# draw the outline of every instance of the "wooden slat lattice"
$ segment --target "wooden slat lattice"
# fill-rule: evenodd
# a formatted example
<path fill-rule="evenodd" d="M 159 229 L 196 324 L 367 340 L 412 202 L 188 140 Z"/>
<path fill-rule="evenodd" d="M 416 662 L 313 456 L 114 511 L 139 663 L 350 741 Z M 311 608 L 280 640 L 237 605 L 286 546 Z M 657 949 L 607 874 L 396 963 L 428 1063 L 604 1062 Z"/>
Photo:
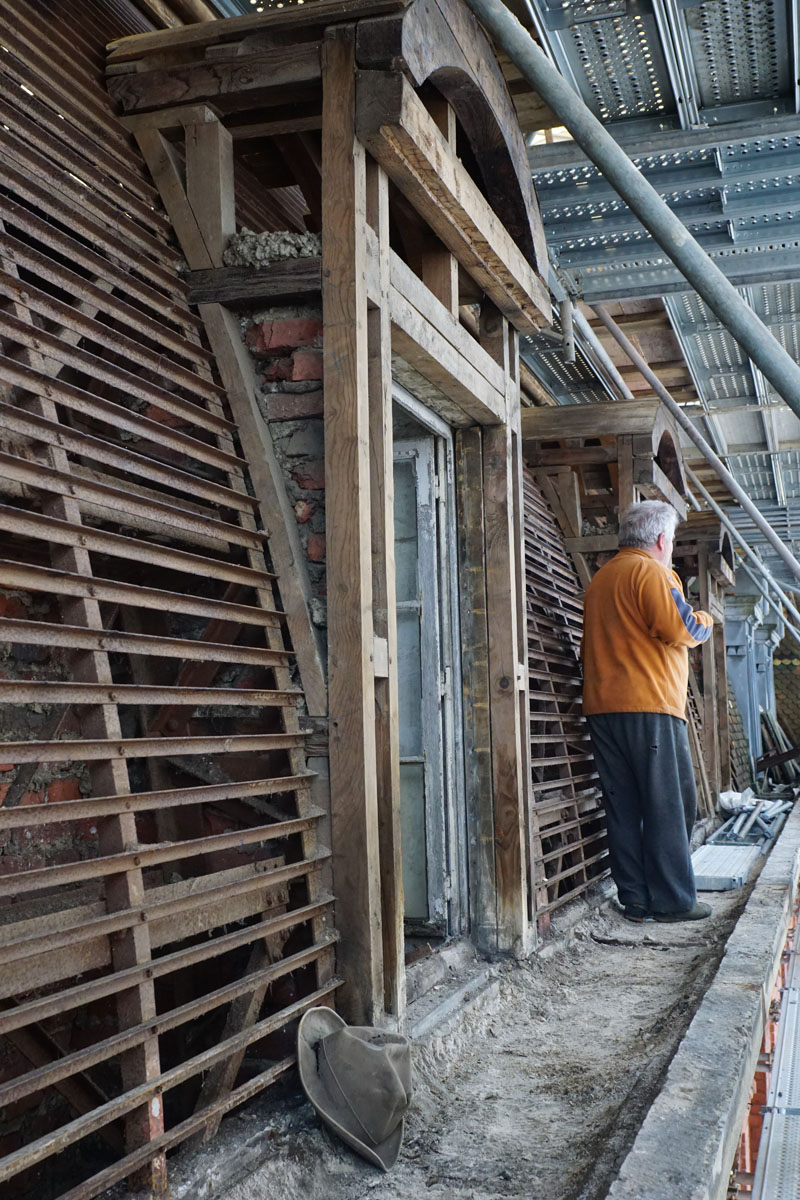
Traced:
<path fill-rule="evenodd" d="M 608 871 L 604 820 L 595 768 L 580 705 L 582 681 L 578 654 L 582 628 L 582 594 L 575 568 L 566 551 L 558 524 L 538 487 L 527 473 L 524 482 L 526 579 L 530 697 L 530 736 L 534 799 L 531 834 L 535 912 L 541 926 L 551 911 L 580 894 Z"/>
<path fill-rule="evenodd" d="M 0 144 L 6 166 L 0 198 L 0 950 L 0 1102 L 15 1117 L 0 1129 L 0 1182 L 15 1196 L 96 1196 L 130 1175 L 157 1191 L 165 1185 L 165 1150 L 216 1125 L 223 1115 L 293 1066 L 292 1024 L 310 1004 L 330 1002 L 334 992 L 331 902 L 319 879 L 328 854 L 316 841 L 321 813 L 312 806 L 292 655 L 282 619 L 280 594 L 227 401 L 178 270 L 181 259 L 155 190 L 102 85 L 106 41 L 146 28 L 131 0 L 63 0 L 43 17 L 33 0 L 9 0 L 0 19 Z M 250 189 L 247 215 L 258 217 L 257 189 Z M 260 1065 L 236 1080 L 248 1054 Z"/>

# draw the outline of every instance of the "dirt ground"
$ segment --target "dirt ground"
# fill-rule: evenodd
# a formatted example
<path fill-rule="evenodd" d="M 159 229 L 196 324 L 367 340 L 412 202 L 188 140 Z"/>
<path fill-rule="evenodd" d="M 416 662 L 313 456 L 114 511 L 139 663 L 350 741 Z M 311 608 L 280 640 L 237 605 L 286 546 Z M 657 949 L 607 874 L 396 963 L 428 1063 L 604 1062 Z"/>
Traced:
<path fill-rule="evenodd" d="M 386 1175 L 361 1160 L 326 1132 L 294 1083 L 263 1096 L 227 1120 L 214 1147 L 179 1165 L 171 1195 L 201 1200 L 222 1196 L 227 1200 L 412 1200 L 507 1200 L 603 1200 L 650 1105 L 668 1065 L 714 973 L 727 938 L 746 899 L 746 891 L 710 895 L 715 915 L 705 923 L 631 925 L 612 908 L 586 913 L 571 929 L 561 917 L 562 933 L 534 959 L 520 966 L 496 965 L 484 997 L 459 1018 L 415 1044 L 415 1096 L 407 1119 L 403 1148 L 395 1168 Z"/>

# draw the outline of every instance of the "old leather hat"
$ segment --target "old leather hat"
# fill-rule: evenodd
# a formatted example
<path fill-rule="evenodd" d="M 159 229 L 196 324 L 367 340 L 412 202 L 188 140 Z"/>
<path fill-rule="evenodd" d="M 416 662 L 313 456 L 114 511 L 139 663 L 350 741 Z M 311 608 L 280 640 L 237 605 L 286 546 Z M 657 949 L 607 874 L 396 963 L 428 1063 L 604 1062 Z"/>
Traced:
<path fill-rule="evenodd" d="M 412 1093 L 410 1045 L 406 1037 L 370 1027 L 349 1026 L 329 1007 L 315 1007 L 305 1013 L 298 1028 L 298 1063 L 301 1083 L 308 1098 L 324 1122 L 358 1153 L 383 1170 L 390 1170 L 398 1156 L 403 1134 L 403 1121 Z"/>

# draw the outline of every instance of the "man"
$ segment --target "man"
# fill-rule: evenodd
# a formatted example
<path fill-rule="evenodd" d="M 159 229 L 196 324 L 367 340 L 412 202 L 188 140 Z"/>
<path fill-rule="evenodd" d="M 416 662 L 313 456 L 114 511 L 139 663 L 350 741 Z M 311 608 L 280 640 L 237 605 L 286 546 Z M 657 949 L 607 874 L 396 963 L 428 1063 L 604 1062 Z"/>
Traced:
<path fill-rule="evenodd" d="M 710 905 L 697 902 L 689 843 L 696 812 L 696 792 L 685 717 L 688 677 L 688 649 L 709 639 L 713 620 L 703 611 L 692 611 L 685 599 L 679 578 L 671 569 L 673 538 L 680 517 L 668 503 L 648 501 L 629 506 L 620 521 L 618 553 L 596 572 L 585 593 L 582 656 L 584 667 L 583 711 L 586 716 L 605 803 L 611 871 L 628 920 L 686 921 L 710 916 Z"/>

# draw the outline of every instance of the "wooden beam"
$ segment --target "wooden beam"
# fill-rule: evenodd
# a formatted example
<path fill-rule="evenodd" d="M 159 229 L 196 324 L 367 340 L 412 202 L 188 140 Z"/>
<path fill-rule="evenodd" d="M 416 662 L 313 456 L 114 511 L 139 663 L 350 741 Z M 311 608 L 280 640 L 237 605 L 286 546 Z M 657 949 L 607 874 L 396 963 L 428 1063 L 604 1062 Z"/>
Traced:
<path fill-rule="evenodd" d="M 190 304 L 219 303 L 234 308 L 247 308 L 262 303 L 279 304 L 318 299 L 321 289 L 321 256 L 277 260 L 261 267 L 229 267 L 190 271 L 188 275 L 189 292 L 188 299 Z"/>
<path fill-rule="evenodd" d="M 218 120 L 221 114 L 213 106 L 206 104 L 196 104 L 194 105 L 178 105 L 153 112 L 118 117 L 120 124 L 130 132 L 134 134 L 142 130 L 165 130 L 180 129 L 185 126 Z"/>
<path fill-rule="evenodd" d="M 320 42 L 305 42 L 293 45 L 265 48 L 247 56 L 245 67 L 241 58 L 233 57 L 228 61 L 216 59 L 212 62 L 204 61 L 116 73 L 112 64 L 106 75 L 106 87 L 112 99 L 119 103 L 126 114 L 209 100 L 216 101 L 226 112 L 268 103 L 270 99 L 282 104 L 287 88 L 318 83 L 320 76 Z"/>
<path fill-rule="evenodd" d="M 530 780 L 524 777 L 523 733 L 519 697 L 522 670 L 520 632 L 521 548 L 518 502 L 521 481 L 515 476 L 520 463 L 514 454 L 514 429 L 508 424 L 489 427 L 483 431 L 483 480 L 485 515 L 489 691 L 492 751 L 497 909 L 497 943 L 500 950 L 522 949 L 526 944 L 528 931 L 526 800 L 530 793 Z M 481 311 L 481 342 L 502 366 L 508 380 L 507 401 L 513 419 L 515 411 L 508 328 L 500 313 L 488 304 Z"/>
<path fill-rule="evenodd" d="M 110 62 L 128 62 L 169 50 L 184 50 L 204 48 L 217 45 L 223 42 L 239 40 L 262 32 L 285 31 L 310 25 L 324 26 L 339 21 L 353 21 L 363 17 L 380 15 L 402 9 L 409 0 L 350 0 L 344 5 L 341 0 L 316 0 L 306 8 L 293 5 L 282 10 L 272 9 L 262 14 L 252 13 L 215 22 L 189 26 L 162 34 L 158 32 L 124 36 L 113 40 L 108 44 Z"/>
<path fill-rule="evenodd" d="M 458 405 L 473 422 L 480 424 L 498 424 L 505 417 L 505 398 L 502 392 L 497 391 L 471 365 L 468 359 L 441 334 L 398 289 L 393 288 L 391 294 L 391 310 L 394 349 L 415 369 Z M 468 340 L 468 336 L 454 321 L 454 332 L 460 330 Z"/>
<path fill-rule="evenodd" d="M 553 448 L 526 451 L 526 460 L 531 468 L 565 465 L 575 466 L 608 464 L 617 460 L 617 445 L 608 445 L 582 447 L 568 446 L 561 446 Z"/>
<path fill-rule="evenodd" d="M 672 505 L 678 513 L 682 521 L 686 519 L 687 513 L 687 503 L 685 499 L 677 490 L 661 468 L 652 458 L 643 458 L 635 457 L 634 461 L 634 479 L 637 485 L 646 495 L 648 499 L 662 499 Z"/>
<path fill-rule="evenodd" d="M 469 900 L 471 932 L 479 947 L 489 952 L 497 952 L 497 903 L 491 733 L 489 706 L 489 649 L 487 619 L 482 434 L 477 426 L 456 433 L 457 524 L 459 544 L 459 573 L 465 749 L 465 773 L 469 866 Z"/>
<path fill-rule="evenodd" d="M 456 405 L 469 421 L 481 424 L 493 424 L 503 420 L 506 412 L 504 372 L 460 323 L 399 257 L 393 250 L 389 253 L 391 288 L 390 292 L 393 348 L 414 369 Z M 367 293 L 371 302 L 377 303 L 379 288 L 377 269 L 378 245 L 373 231 L 367 227 Z"/>
<path fill-rule="evenodd" d="M 371 71 L 358 73 L 357 134 L 411 203 L 503 314 L 519 329 L 529 333 L 550 320 L 549 293 L 440 132 L 406 79 L 397 73 Z"/>
<path fill-rule="evenodd" d="M 391 306 L 388 180 L 383 169 L 371 160 L 367 165 L 367 219 L 377 238 L 379 303 L 369 311 L 367 319 L 370 460 L 371 542 L 374 636 L 386 645 L 386 662 L 379 673 L 375 663 L 375 711 L 384 985 L 383 1004 L 398 1029 L 404 1028 L 406 998 L 400 766 L 397 626 L 394 539 L 394 481 Z"/>
<path fill-rule="evenodd" d="M 566 437 L 599 437 L 607 435 L 647 433 L 651 434 L 659 412 L 660 402 L 655 400 L 650 401 L 635 400 L 596 404 L 560 406 L 555 409 L 545 408 L 525 409 L 521 416 L 523 439 L 525 443 L 560 440 Z"/>
<path fill-rule="evenodd" d="M 232 138 L 220 121 L 204 122 L 185 126 L 185 149 L 187 196 L 198 226 L 202 232 L 208 255 L 214 268 L 223 267 L 223 254 L 231 237 L 236 231 L 233 149 Z"/>
<path fill-rule="evenodd" d="M 323 298 L 326 477 L 326 503 L 332 847 L 338 923 L 343 932 L 338 961 L 345 982 L 340 994 L 344 1017 L 359 1023 L 375 1023 L 383 1011 L 383 978 L 373 651 L 367 306 L 366 283 L 366 177 L 364 148 L 355 138 L 355 39 L 352 25 L 327 30 L 323 50 Z"/>

